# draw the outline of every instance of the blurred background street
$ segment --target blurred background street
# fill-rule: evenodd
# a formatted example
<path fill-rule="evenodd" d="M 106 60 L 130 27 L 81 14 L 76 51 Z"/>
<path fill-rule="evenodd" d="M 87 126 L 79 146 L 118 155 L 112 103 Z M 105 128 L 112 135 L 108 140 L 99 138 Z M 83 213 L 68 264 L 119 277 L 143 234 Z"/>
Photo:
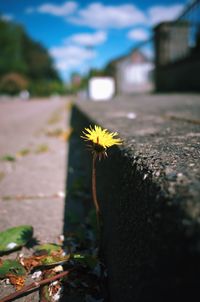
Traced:
<path fill-rule="evenodd" d="M 17 2 L 13 0 L 0 2 L 0 38 L 1 42 L 0 55 L 0 95 L 18 95 L 23 99 L 36 96 L 50 96 L 74 94 L 83 99 L 100 100 L 109 100 L 116 95 L 132 95 L 137 93 L 191 91 L 200 91 L 198 78 L 200 66 L 200 0 L 191 1 L 185 0 L 167 0 L 160 2 L 156 0 L 149 0 L 142 3 L 138 1 L 132 3 L 121 1 L 113 1 L 98 3 L 90 1 L 52 1 L 48 3 L 42 0 Z"/>

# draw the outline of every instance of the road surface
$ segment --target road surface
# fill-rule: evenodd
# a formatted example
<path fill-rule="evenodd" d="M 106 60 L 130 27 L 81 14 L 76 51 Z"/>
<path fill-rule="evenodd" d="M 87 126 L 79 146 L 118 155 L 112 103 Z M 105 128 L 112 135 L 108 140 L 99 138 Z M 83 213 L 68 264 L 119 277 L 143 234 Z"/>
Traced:
<path fill-rule="evenodd" d="M 21 224 L 31 224 L 34 228 L 34 236 L 41 241 L 56 241 L 58 236 L 62 234 L 65 187 L 67 148 L 66 141 L 63 134 L 68 128 L 68 116 L 69 112 L 67 104 L 67 100 L 38 100 L 26 101 L 14 100 L 0 101 L 0 207 L 1 216 L 0 223 L 0 231 Z M 15 161 L 10 160 L 15 159 Z"/>

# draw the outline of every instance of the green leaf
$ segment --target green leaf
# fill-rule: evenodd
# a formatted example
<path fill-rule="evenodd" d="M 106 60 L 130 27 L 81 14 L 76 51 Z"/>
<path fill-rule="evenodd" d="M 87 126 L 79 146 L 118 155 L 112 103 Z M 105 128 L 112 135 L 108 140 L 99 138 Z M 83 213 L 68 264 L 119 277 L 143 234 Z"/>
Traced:
<path fill-rule="evenodd" d="M 6 161 L 14 162 L 16 159 L 15 157 L 9 154 L 6 155 L 5 154 L 2 158 L 1 156 L 1 160 Z"/>
<path fill-rule="evenodd" d="M 73 256 L 72 254 L 72 259 L 76 261 L 81 264 L 88 266 L 90 269 L 94 269 L 98 262 L 97 258 L 93 257 L 89 255 L 74 254 Z"/>
<path fill-rule="evenodd" d="M 54 266 L 61 265 L 67 263 L 70 258 L 70 256 L 68 255 L 66 256 L 48 256 L 44 259 L 42 261 L 42 266 Z"/>
<path fill-rule="evenodd" d="M 29 225 L 23 225 L 15 227 L 6 230 L 0 233 L 0 254 L 1 254 L 15 250 L 21 247 L 26 245 L 28 241 L 32 238 L 33 232 L 33 227 Z"/>
<path fill-rule="evenodd" d="M 56 244 L 50 243 L 45 244 L 39 245 L 35 247 L 35 251 L 38 252 L 42 251 L 46 251 L 49 256 L 52 252 L 57 252 L 61 251 L 61 246 Z"/>
<path fill-rule="evenodd" d="M 12 274 L 20 276 L 22 276 L 26 274 L 26 271 L 24 267 L 16 260 L 4 260 L 0 266 L 0 279 L 4 279 L 5 278 L 7 274 Z"/>
<path fill-rule="evenodd" d="M 48 285 L 40 287 L 39 293 L 40 295 L 40 301 L 45 302 L 52 302 L 52 300 L 54 300 L 50 294 L 49 287 L 49 283 Z M 50 270 L 50 271 L 45 272 L 44 275 L 44 279 L 52 277 L 56 274 Z"/>

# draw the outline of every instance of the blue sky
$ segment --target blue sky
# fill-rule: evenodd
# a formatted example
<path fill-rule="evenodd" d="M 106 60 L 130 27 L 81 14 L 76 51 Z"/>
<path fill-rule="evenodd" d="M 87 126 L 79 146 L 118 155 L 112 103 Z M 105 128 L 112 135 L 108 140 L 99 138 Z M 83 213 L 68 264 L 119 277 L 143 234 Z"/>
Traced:
<path fill-rule="evenodd" d="M 69 79 L 70 72 L 75 72 L 86 73 L 91 67 L 100 68 L 113 59 L 129 52 L 131 48 L 145 40 L 151 35 L 151 28 L 161 21 L 172 20 L 178 16 L 188 2 L 188 0 L 139 0 L 133 1 L 107 0 L 85 1 L 45 0 L 0 0 L 0 13 L 5 20 L 10 20 L 22 24 L 30 36 L 37 41 L 41 42 L 49 51 L 54 59 L 55 65 L 59 71 L 63 79 Z"/>

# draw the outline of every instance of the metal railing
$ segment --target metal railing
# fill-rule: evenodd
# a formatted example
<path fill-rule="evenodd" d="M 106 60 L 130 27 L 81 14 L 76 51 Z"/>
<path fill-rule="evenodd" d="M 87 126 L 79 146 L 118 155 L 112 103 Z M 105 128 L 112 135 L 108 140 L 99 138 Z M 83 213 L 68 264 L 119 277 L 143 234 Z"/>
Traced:
<path fill-rule="evenodd" d="M 195 0 L 197 1 L 192 1 L 185 9 L 179 17 L 178 16 L 177 22 L 183 21 L 188 22 L 189 26 L 189 46 L 193 48 L 195 48 L 197 44 L 198 42 L 199 44 L 200 34 L 200 0 Z"/>
<path fill-rule="evenodd" d="M 160 25 L 160 30 L 154 32 L 153 36 L 149 40 L 139 44 L 134 47 L 133 50 L 138 50 L 145 54 L 150 59 L 159 65 L 165 65 L 193 56 L 200 56 L 200 0 L 196 0 L 190 2 L 184 9 L 177 19 L 171 22 L 165 22 Z"/>
<path fill-rule="evenodd" d="M 186 61 L 193 61 L 194 57 L 200 58 L 200 0 L 196 0 L 189 3 L 178 17 L 174 20 L 170 22 L 164 22 L 159 24 L 155 27 L 151 37 L 147 40 L 137 44 L 131 49 L 130 53 L 114 60 L 107 66 L 108 75 L 115 77 L 119 91 L 121 86 L 125 87 L 127 92 L 130 85 L 132 90 L 134 85 L 129 83 L 127 84 L 124 79 L 132 77 L 131 68 L 130 68 L 128 76 L 124 74 L 127 64 L 131 65 L 134 61 L 136 65 L 138 57 L 138 63 L 141 67 L 141 73 L 143 68 L 146 68 L 145 79 L 145 85 L 138 85 L 138 89 L 142 90 L 153 89 L 156 81 L 156 75 L 159 67 L 166 66 L 176 63 L 185 64 Z M 136 69 L 134 69 L 134 74 L 136 74 Z M 137 54 L 142 54 L 142 56 Z"/>
<path fill-rule="evenodd" d="M 194 0 L 189 3 L 188 4 L 183 11 L 175 21 L 173 26 L 177 26 L 180 24 L 184 24 L 185 28 L 185 35 L 187 32 L 187 51 L 183 54 L 181 51 L 177 52 L 176 56 L 176 60 L 182 59 L 188 57 L 199 54 L 200 57 L 200 0 Z"/>

